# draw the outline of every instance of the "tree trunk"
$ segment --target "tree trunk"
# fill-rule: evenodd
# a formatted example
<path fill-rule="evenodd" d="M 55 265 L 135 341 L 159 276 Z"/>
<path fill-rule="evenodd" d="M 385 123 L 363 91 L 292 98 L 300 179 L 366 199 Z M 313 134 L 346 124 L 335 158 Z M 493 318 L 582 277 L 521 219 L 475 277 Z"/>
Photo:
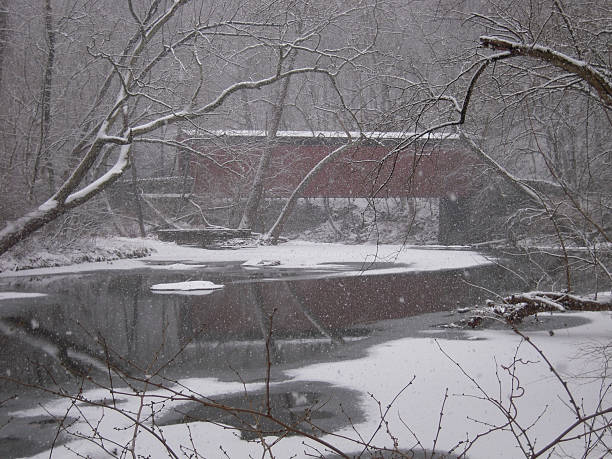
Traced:
<path fill-rule="evenodd" d="M 30 195 L 32 195 L 34 186 L 39 172 L 41 161 L 48 174 L 48 179 L 49 193 L 52 194 L 55 189 L 55 182 L 53 166 L 49 157 L 48 144 L 48 140 L 51 124 L 51 90 L 55 57 L 55 50 L 56 36 L 53 26 L 52 10 L 50 0 L 45 0 L 45 28 L 48 50 L 44 73 L 41 100 L 42 117 L 41 118 L 39 146 L 35 161 Z"/>
<path fill-rule="evenodd" d="M 132 154 L 130 157 L 130 164 L 132 184 L 132 189 L 134 196 L 135 201 L 135 205 L 138 221 L 140 233 L 141 237 L 146 237 L 146 233 L 140 195 L 137 184 L 137 173 L 135 161 Z"/>
<path fill-rule="evenodd" d="M 577 76 L 585 82 L 595 90 L 603 103 L 608 106 L 612 105 L 612 86 L 606 74 L 594 66 L 585 61 L 573 59 L 572 57 L 548 47 L 542 46 L 535 44 L 526 44 L 492 36 L 481 36 L 480 41 L 483 46 L 496 50 L 506 51 L 511 56 L 525 56 L 540 60 Z"/>
<path fill-rule="evenodd" d="M 102 193 L 102 197 L 105 206 L 108 212 L 109 217 L 112 221 L 113 226 L 114 226 L 118 234 L 122 237 L 126 237 L 128 234 L 120 220 L 112 208 L 108 196 L 107 192 Z"/>
<path fill-rule="evenodd" d="M 326 165 L 332 162 L 338 157 L 350 148 L 358 144 L 360 140 L 349 140 L 347 143 L 339 147 L 334 150 L 321 160 L 311 169 L 298 185 L 291 195 L 273 226 L 264 236 L 264 240 L 272 244 L 276 244 L 287 220 L 294 208 L 297 200 L 310 182 L 324 169 Z"/>
<path fill-rule="evenodd" d="M 6 226 L 0 231 L 0 255 L 34 232 L 68 211 L 86 202 L 115 182 L 123 173 L 128 165 L 128 160 L 131 144 L 123 145 L 114 166 L 100 177 L 80 190 L 73 192 L 89 169 L 89 163 L 93 161 L 101 148 L 98 144 L 94 143 L 80 165 L 54 195 L 35 210 L 14 221 L 7 222 Z"/>
<path fill-rule="evenodd" d="M 9 31 L 9 19 L 8 0 L 0 0 L 0 94 L 2 91 L 2 83 L 4 58 L 6 51 L 8 39 Z"/>
<path fill-rule="evenodd" d="M 333 214 L 329 204 L 329 200 L 328 196 L 323 198 L 324 207 L 326 214 L 328 222 L 334 233 L 337 238 L 341 237 L 342 235 L 341 231 L 338 229 L 333 220 Z"/>
<path fill-rule="evenodd" d="M 285 102 L 288 92 L 290 79 L 288 76 L 281 84 L 276 102 L 273 108 L 271 121 L 267 131 L 266 142 L 265 148 L 261 155 L 244 211 L 239 225 L 239 229 L 245 229 L 252 228 L 262 198 L 264 185 L 264 178 L 269 166 L 273 150 L 273 143 L 278 131 L 284 108 Z M 293 64 L 295 59 L 295 53 L 290 53 L 288 64 L 289 70 L 293 68 Z"/>

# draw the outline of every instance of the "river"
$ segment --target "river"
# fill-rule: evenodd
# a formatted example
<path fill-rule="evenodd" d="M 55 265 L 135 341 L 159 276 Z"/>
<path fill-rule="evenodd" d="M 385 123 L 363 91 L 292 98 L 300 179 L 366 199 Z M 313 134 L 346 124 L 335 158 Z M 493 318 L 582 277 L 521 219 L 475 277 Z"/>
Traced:
<path fill-rule="evenodd" d="M 111 367 L 139 379 L 152 374 L 160 381 L 174 381 L 186 378 L 216 378 L 227 383 L 263 381 L 270 363 L 272 381 L 283 381 L 283 371 L 315 362 L 327 362 L 356 357 L 374 344 L 415 334 L 457 315 L 456 309 L 481 304 L 495 292 L 502 294 L 514 290 L 529 288 L 533 275 L 522 272 L 515 259 L 513 268 L 494 264 L 465 269 L 372 275 L 344 276 L 341 269 L 352 270 L 356 267 L 348 264 L 332 275 L 310 270 L 291 270 L 271 268 L 253 270 L 238 263 L 214 263 L 203 266 L 163 270 L 158 266 L 133 270 L 7 278 L 2 279 L 0 290 L 16 292 L 39 292 L 46 296 L 3 301 L 0 310 L 0 364 L 5 375 L 0 380 L 0 399 L 4 401 L 0 423 L 0 457 L 11 457 L 47 449 L 54 436 L 55 423 L 42 417 L 25 426 L 14 420 L 9 422 L 9 412 L 30 407 L 51 397 L 32 388 L 74 391 L 97 380 L 108 382 Z M 310 387 L 288 385 L 273 391 L 270 401 L 280 416 L 289 416 L 295 406 L 310 403 L 331 392 L 348 407 L 352 405 L 350 391 L 314 385 Z M 152 284 L 177 282 L 192 279 L 205 279 L 226 286 L 220 290 L 200 294 L 154 293 L 149 289 Z M 202 407 L 160 420 L 161 424 L 203 419 L 232 424 L 232 419 L 216 418 Z M 332 430 L 343 422 L 336 413 L 319 410 L 318 424 Z M 227 405 L 239 406 L 241 398 L 233 396 L 222 400 Z M 353 408 L 352 419 L 359 419 L 359 409 Z M 462 332 L 446 331 L 459 339 Z"/>

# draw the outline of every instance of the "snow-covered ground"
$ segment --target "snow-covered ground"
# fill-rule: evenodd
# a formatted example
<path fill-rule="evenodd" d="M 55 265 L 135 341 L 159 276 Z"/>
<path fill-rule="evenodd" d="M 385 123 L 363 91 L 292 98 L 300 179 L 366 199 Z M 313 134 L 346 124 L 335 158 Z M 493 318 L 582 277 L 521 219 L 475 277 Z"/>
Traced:
<path fill-rule="evenodd" d="M 327 365 L 316 365 L 292 371 L 291 375 L 297 379 L 325 381 L 360 391 L 363 405 L 368 413 L 368 420 L 354 427 L 368 437 L 379 423 L 378 406 L 368 394 L 373 394 L 385 407 L 414 375 L 415 381 L 396 401 L 387 417 L 391 432 L 400 439 L 403 447 L 413 446 L 417 441 L 404 424 L 408 425 L 425 448 L 432 449 L 446 388 L 449 396 L 445 404 L 437 446 L 441 451 L 447 451 L 466 439 L 488 430 L 491 425 L 503 425 L 507 419 L 491 400 L 483 400 L 484 395 L 463 372 L 473 378 L 489 397 L 509 408 L 509 392 L 514 389 L 517 418 L 524 428 L 533 425 L 528 434 L 538 450 L 577 420 L 570 408 L 567 394 L 540 355 L 511 331 L 476 331 L 468 340 L 420 339 L 408 338 L 374 347 L 366 358 Z M 605 399 L 602 407 L 610 407 L 612 395 L 609 391 L 610 373 L 605 380 L 599 377 L 606 371 L 601 348 L 608 345 L 608 359 L 612 324 L 612 313 L 580 313 L 591 322 L 587 325 L 566 329 L 551 336 L 548 331 L 528 333 L 530 337 L 567 381 L 576 400 L 580 400 L 586 413 L 596 412 L 601 399 Z M 479 439 L 467 455 L 471 458 L 514 458 L 523 456 L 511 432 L 499 431 Z M 562 446 L 569 457 L 581 457 L 585 450 L 585 440 L 577 440 Z M 380 445 L 393 446 L 384 429 L 376 437 Z M 350 436 L 355 434 L 348 428 L 338 433 Z M 343 441 L 344 449 L 351 451 L 350 442 Z M 607 445 L 612 441 L 612 432 L 607 431 Z M 463 452 L 460 446 L 455 452 Z"/>
<path fill-rule="evenodd" d="M 0 277 L 39 275 L 117 269 L 129 270 L 147 267 L 162 269 L 176 269 L 177 263 L 201 264 L 223 262 L 249 262 L 257 267 L 257 260 L 274 261 L 274 268 L 304 268 L 334 270 L 333 263 L 356 263 L 363 264 L 352 274 L 359 274 L 365 270 L 370 274 L 415 271 L 424 271 L 465 268 L 490 263 L 486 257 L 476 252 L 465 249 L 430 246 L 426 248 L 419 246 L 404 246 L 397 244 L 348 245 L 344 244 L 292 241 L 274 246 L 265 245 L 224 250 L 212 250 L 182 246 L 150 239 L 132 240 L 132 245 L 141 244 L 143 249 L 152 249 L 152 255 L 139 259 L 127 259 L 98 262 L 89 262 L 72 265 L 16 271 L 8 271 L 0 273 Z M 386 265 L 384 269 L 373 269 L 372 263 L 391 263 L 397 266 Z"/>
<path fill-rule="evenodd" d="M 535 350 L 511 331 L 473 331 L 471 339 L 455 340 L 428 338 L 405 338 L 375 346 L 363 357 L 338 362 L 311 365 L 286 372 L 286 378 L 295 382 L 321 382 L 356 391 L 360 394 L 358 403 L 365 416 L 362 421 L 321 438 L 344 452 L 357 453 L 363 449 L 350 439 L 364 438 L 379 446 L 394 446 L 388 431 L 396 437 L 400 448 L 413 448 L 417 443 L 416 436 L 423 448 L 432 449 L 438 429 L 442 404 L 448 389 L 435 450 L 444 451 L 506 422 L 507 418 L 496 406 L 498 399 L 503 407 L 509 407 L 509 394 L 513 389 L 517 420 L 525 427 L 537 451 L 575 421 L 565 390 Z M 585 325 L 564 329 L 551 336 L 548 332 L 530 332 L 529 336 L 566 380 L 574 397 L 587 414 L 595 411 L 603 398 L 603 407 L 609 407 L 612 397 L 609 391 L 610 375 L 605 375 L 602 347 L 608 345 L 612 334 L 612 313 L 578 313 L 589 321 Z M 261 444 L 241 440 L 235 431 L 222 425 L 196 422 L 168 426 L 156 431 L 181 458 L 194 448 L 204 457 L 263 457 Z M 68 430 L 88 436 L 94 427 L 98 436 L 111 438 L 118 445 L 131 446 L 134 432 L 132 421 L 116 411 L 79 403 L 76 408 L 69 400 L 58 400 L 40 408 L 11 413 L 18 418 L 53 414 L 62 418 L 66 413 L 79 419 Z M 469 458 L 515 458 L 523 456 L 512 433 L 506 430 L 498 430 L 482 437 L 468 451 Z M 224 394 L 260 390 L 263 384 L 222 383 L 212 378 L 181 380 L 172 388 L 186 394 L 194 393 L 213 398 Z M 272 452 L 276 458 L 312 457 L 313 447 L 325 452 L 324 447 L 302 437 L 288 437 L 274 445 Z M 103 457 L 103 452 L 88 440 L 74 438 L 68 444 L 54 448 L 53 457 Z M 135 444 L 138 457 L 166 457 L 166 451 L 160 441 L 141 428 Z M 115 388 L 123 412 L 135 417 L 142 399 L 129 390 Z M 562 453 L 570 457 L 580 457 L 585 450 L 585 439 L 563 443 Z M 91 400 L 111 400 L 112 394 L 99 389 L 84 393 L 84 398 Z M 171 395 L 168 391 L 154 390 L 143 399 L 145 404 Z M 376 400 L 381 402 L 383 411 L 392 403 L 386 418 L 389 424 L 378 430 L 381 415 Z M 164 412 L 181 406 L 181 402 L 166 401 L 156 416 L 159 420 Z M 612 440 L 609 430 L 604 433 L 608 446 Z M 462 444 L 455 452 L 460 453 L 467 444 Z M 35 457 L 48 458 L 49 451 Z M 414 376 L 414 381 L 396 398 Z M 604 457 L 599 449 L 593 456 Z"/>
<path fill-rule="evenodd" d="M 143 239 L 119 238 L 105 238 L 101 237 L 88 240 L 80 240 L 71 245 L 49 247 L 49 243 L 41 238 L 32 238 L 27 240 L 0 256 L 0 273 L 37 268 L 62 266 L 131 258 L 137 258 L 146 256 L 152 252 Z"/>

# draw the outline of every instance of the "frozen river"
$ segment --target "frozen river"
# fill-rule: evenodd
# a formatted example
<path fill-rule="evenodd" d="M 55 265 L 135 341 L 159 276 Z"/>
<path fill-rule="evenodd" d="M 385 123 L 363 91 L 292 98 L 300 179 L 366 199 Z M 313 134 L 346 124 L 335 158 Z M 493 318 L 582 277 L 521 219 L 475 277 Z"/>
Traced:
<path fill-rule="evenodd" d="M 438 338 L 455 340 L 467 338 L 463 332 L 437 329 L 435 325 L 458 318 L 457 309 L 481 304 L 492 295 L 487 290 L 502 293 L 526 287 L 523 277 L 496 264 L 422 272 L 384 272 L 389 267 L 399 268 L 401 264 L 375 263 L 368 267 L 381 270 L 379 275 L 353 275 L 361 266 L 354 263 L 334 264 L 331 272 L 322 264 L 316 269 L 283 269 L 273 266 L 256 268 L 232 261 L 205 263 L 156 260 L 133 269 L 10 277 L 1 278 L 0 290 L 13 292 L 13 298 L 0 301 L 0 360 L 5 376 L 0 382 L 3 403 L 0 419 L 0 457 L 31 455 L 49 448 L 57 431 L 57 417 L 40 415 L 10 419 L 9 413 L 27 410 L 54 398 L 32 387 L 71 392 L 128 384 L 138 388 L 145 379 L 166 385 L 179 381 L 215 381 L 215 401 L 229 406 L 260 407 L 268 403 L 279 418 L 292 423 L 305 409 L 327 401 L 310 415 L 309 424 L 330 432 L 364 420 L 366 415 L 359 406 L 359 391 L 317 381 L 292 381 L 287 372 L 317 363 L 332 363 L 362 357 L 375 345 L 408 337 L 428 336 L 433 331 Z M 258 434 L 244 427 L 240 417 L 193 403 L 160 414 L 156 425 L 163 426 L 206 420 L 237 427 L 243 440 L 257 439 Z M 219 290 L 190 292 L 152 292 L 151 285 L 203 279 L 225 286 Z M 235 385 L 251 385 L 247 399 Z M 56 439 L 58 444 L 72 440 L 63 434 Z M 273 431 L 273 425 L 258 424 L 265 431 Z M 264 387 L 268 370 L 270 386 Z M 35 292 L 41 296 L 17 295 Z"/>

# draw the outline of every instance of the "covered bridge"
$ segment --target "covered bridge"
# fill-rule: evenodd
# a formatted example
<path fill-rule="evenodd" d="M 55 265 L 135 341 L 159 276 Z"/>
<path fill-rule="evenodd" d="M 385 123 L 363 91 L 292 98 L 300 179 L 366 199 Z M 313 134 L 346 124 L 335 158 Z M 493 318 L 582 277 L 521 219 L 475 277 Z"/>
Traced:
<path fill-rule="evenodd" d="M 440 243 L 461 243 L 461 234 L 465 229 L 463 202 L 473 193 L 469 160 L 460 146 L 457 135 L 444 133 L 430 134 L 409 142 L 416 135 L 404 132 L 385 132 L 351 133 L 332 131 L 279 131 L 273 138 L 269 138 L 266 131 L 240 130 L 207 131 L 181 131 L 177 139 L 187 146 L 183 151 L 181 163 L 193 180 L 193 193 L 214 198 L 220 198 L 247 194 L 260 158 L 265 151 L 269 151 L 271 156 L 269 168 L 264 181 L 264 195 L 269 198 L 287 198 L 309 171 L 330 153 L 353 139 L 362 139 L 324 168 L 309 184 L 301 195 L 306 198 L 370 198 L 399 197 L 440 198 Z M 410 144 L 406 148 L 394 150 L 400 142 Z"/>

